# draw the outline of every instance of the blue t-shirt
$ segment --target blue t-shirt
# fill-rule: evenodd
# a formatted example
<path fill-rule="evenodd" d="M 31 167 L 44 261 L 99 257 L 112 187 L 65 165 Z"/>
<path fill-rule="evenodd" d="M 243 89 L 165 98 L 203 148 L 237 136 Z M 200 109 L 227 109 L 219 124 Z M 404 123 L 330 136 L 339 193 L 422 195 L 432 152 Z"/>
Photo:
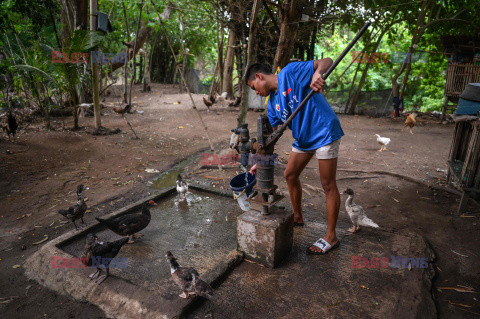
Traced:
<path fill-rule="evenodd" d="M 337 116 L 321 93 L 314 93 L 303 108 L 288 126 L 292 131 L 292 135 L 295 140 L 292 146 L 300 150 L 305 151 L 314 150 L 331 143 L 341 138 L 344 134 Z M 283 124 L 311 90 L 310 86 L 314 71 L 314 61 L 308 61 L 306 62 L 294 62 L 287 65 L 278 75 L 278 87 L 275 93 L 270 93 L 267 109 L 268 117 L 270 122 L 273 127 Z"/>

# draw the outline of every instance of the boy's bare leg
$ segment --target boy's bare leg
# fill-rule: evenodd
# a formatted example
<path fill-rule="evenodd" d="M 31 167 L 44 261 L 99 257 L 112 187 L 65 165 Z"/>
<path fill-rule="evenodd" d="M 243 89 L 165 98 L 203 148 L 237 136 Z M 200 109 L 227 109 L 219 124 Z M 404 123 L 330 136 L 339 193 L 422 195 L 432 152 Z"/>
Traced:
<path fill-rule="evenodd" d="M 312 157 L 314 153 L 301 153 L 291 152 L 288 162 L 287 166 L 284 173 L 287 183 L 293 210 L 294 216 L 294 222 L 303 223 L 302 206 L 302 188 L 299 177 L 301 173 L 308 163 Z"/>
<path fill-rule="evenodd" d="M 319 170 L 321 183 L 326 195 L 327 217 L 327 232 L 323 239 L 333 246 L 338 241 L 335 230 L 339 212 L 340 202 L 340 195 L 336 184 L 336 180 L 337 158 L 333 159 L 319 159 Z M 315 246 L 311 246 L 309 249 L 316 252 L 320 252 L 322 250 Z"/>

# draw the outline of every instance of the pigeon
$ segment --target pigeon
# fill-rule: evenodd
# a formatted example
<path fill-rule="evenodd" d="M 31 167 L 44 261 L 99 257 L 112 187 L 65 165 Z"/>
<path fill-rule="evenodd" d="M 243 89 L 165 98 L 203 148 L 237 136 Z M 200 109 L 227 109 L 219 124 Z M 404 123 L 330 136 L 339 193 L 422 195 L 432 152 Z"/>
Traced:
<path fill-rule="evenodd" d="M 360 226 L 366 226 L 371 227 L 378 228 L 379 226 L 366 216 L 365 212 L 362 206 L 353 203 L 354 193 L 353 189 L 348 188 L 341 193 L 349 195 L 345 203 L 346 210 L 353 224 L 352 228 L 348 229 L 349 232 L 354 233 L 360 229 Z"/>

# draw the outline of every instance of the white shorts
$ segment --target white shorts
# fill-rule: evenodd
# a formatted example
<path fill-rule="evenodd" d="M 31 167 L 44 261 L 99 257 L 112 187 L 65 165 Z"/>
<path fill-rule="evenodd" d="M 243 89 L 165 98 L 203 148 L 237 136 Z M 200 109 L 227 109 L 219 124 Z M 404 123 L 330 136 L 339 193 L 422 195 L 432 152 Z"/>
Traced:
<path fill-rule="evenodd" d="M 315 150 L 305 151 L 300 150 L 294 147 L 292 147 L 292 152 L 299 153 L 314 153 L 317 159 L 329 159 L 338 158 L 339 148 L 341 139 L 339 139 L 327 145 L 321 147 Z"/>

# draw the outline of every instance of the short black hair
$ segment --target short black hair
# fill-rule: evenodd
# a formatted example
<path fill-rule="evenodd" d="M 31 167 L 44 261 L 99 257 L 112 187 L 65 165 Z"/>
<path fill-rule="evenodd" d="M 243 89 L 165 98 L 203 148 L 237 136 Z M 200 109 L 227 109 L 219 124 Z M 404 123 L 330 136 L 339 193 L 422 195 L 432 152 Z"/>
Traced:
<path fill-rule="evenodd" d="M 245 77 L 245 84 L 249 85 L 248 84 L 248 81 L 250 81 L 254 79 L 256 73 L 262 73 L 267 75 L 272 74 L 273 74 L 269 65 L 261 63 L 254 63 L 249 66 L 246 72 Z"/>

